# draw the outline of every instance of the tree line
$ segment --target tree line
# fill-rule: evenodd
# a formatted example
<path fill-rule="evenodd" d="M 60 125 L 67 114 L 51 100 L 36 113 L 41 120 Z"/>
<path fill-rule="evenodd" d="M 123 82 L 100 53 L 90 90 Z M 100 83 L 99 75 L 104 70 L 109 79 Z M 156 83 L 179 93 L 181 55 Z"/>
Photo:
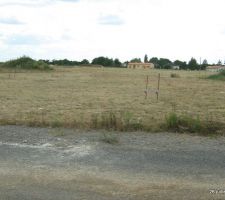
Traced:
<path fill-rule="evenodd" d="M 90 63 L 87 59 L 85 59 L 81 61 L 72 61 L 67 59 L 59 60 L 51 60 L 53 61 L 47 60 L 40 60 L 46 63 L 51 65 L 68 66 L 74 66 L 79 65 L 77 66 L 84 65 L 101 65 L 105 67 L 126 67 L 127 63 L 132 62 L 136 62 L 140 63 L 142 62 L 141 58 L 134 58 L 129 61 L 127 61 L 123 63 L 117 58 L 115 59 L 101 56 L 101 57 L 94 58 Z M 143 61 L 143 62 L 148 63 L 153 63 L 155 66 L 155 68 L 162 69 L 171 69 L 175 66 L 179 66 L 180 69 L 187 70 L 205 70 L 206 67 L 210 65 L 205 58 L 202 63 L 199 64 L 196 59 L 192 57 L 189 62 L 182 61 L 178 60 L 172 61 L 166 58 L 161 58 L 153 57 L 149 59 L 147 55 L 145 55 Z M 222 65 L 222 61 L 219 60 L 217 64 L 218 65 Z"/>
<path fill-rule="evenodd" d="M 85 65 L 101 65 L 105 67 L 122 67 L 122 63 L 118 58 L 114 59 L 106 57 L 101 56 L 93 59 L 92 62 L 90 62 L 86 59 L 85 59 L 81 61 L 71 61 L 67 59 L 59 60 L 51 60 L 53 61 L 47 60 L 40 60 L 50 65 L 68 66 Z"/>
<path fill-rule="evenodd" d="M 155 67 L 155 68 L 162 69 L 171 69 L 176 66 L 179 66 L 180 69 L 187 70 L 205 70 L 207 66 L 211 66 L 205 58 L 202 63 L 198 63 L 196 59 L 192 57 L 189 62 L 182 61 L 178 60 L 172 61 L 166 58 L 161 58 L 153 57 L 150 59 L 149 60 L 147 55 L 145 55 L 144 58 L 144 62 L 147 63 L 153 63 Z M 130 62 L 134 62 L 141 63 L 141 58 L 135 58 L 130 61 Z M 211 64 L 214 65 L 222 65 L 222 61 L 220 59 L 217 64 Z M 225 65 L 225 62 L 224 63 Z"/>

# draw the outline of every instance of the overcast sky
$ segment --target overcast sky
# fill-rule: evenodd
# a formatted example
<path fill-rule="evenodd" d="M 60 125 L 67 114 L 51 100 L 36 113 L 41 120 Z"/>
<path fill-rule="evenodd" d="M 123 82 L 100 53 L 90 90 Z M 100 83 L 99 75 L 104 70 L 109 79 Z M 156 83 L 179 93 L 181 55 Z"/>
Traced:
<path fill-rule="evenodd" d="M 225 61 L 225 0 L 0 0 L 0 60 L 2 61 L 24 55 L 30 56 L 36 59 L 58 59 L 67 58 L 73 60 L 81 60 L 86 58 L 91 61 L 94 57 L 101 56 L 107 56 L 111 58 L 118 58 L 122 61 L 130 60 L 135 57 L 143 58 L 146 53 L 150 57 L 161 57 L 173 60 L 177 59 L 189 61 L 192 56 L 199 60 L 207 59 L 211 63 L 216 62 L 220 59 Z"/>

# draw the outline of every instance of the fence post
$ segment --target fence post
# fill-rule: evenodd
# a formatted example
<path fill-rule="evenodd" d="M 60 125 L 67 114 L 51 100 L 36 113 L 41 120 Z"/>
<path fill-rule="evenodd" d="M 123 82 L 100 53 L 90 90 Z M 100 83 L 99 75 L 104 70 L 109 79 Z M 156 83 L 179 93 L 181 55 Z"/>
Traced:
<path fill-rule="evenodd" d="M 157 103 L 159 98 L 160 82 L 160 79 L 161 77 L 159 72 L 158 77 L 158 81 L 157 94 Z"/>
<path fill-rule="evenodd" d="M 146 86 L 145 95 L 145 99 L 147 99 L 148 95 L 148 86 L 149 80 L 149 76 L 147 74 L 146 82 Z"/>

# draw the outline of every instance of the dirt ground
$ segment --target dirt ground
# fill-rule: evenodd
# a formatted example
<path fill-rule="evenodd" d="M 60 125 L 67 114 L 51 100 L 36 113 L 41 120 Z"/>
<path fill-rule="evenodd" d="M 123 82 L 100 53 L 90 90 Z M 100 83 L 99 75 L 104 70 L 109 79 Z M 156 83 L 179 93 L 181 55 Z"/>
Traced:
<path fill-rule="evenodd" d="M 59 200 L 96 199 L 100 200 L 105 199 L 109 200 L 128 199 L 147 199 L 205 199 L 225 199 L 225 154 L 225 137 L 211 138 L 181 134 L 169 133 L 158 133 L 154 134 L 138 132 L 134 133 L 115 133 L 96 131 L 85 132 L 77 130 L 69 129 L 31 128 L 19 126 L 0 126 L 0 199 L 7 200 Z M 104 142 L 104 134 L 118 138 L 118 144 L 108 144 Z M 215 189 L 214 193 L 209 191 Z"/>
<path fill-rule="evenodd" d="M 225 119 L 225 91 L 224 82 L 205 79 L 212 73 L 206 71 L 160 70 L 140 70 L 109 68 L 104 68 L 100 69 L 96 68 L 77 67 L 69 68 L 61 67 L 51 72 L 44 73 L 38 72 L 19 72 L 9 78 L 9 73 L 0 73 L 0 124 L 5 125 L 46 125 L 79 128 L 94 128 L 96 115 L 100 122 L 103 114 L 114 113 L 118 119 L 122 118 L 122 121 L 131 121 L 142 125 L 145 130 L 157 131 L 165 121 L 165 117 L 172 112 L 177 114 L 199 119 L 204 122 L 217 122 L 224 123 Z M 150 92 L 147 99 L 145 100 L 146 78 L 149 74 L 149 87 L 150 91 L 155 91 L 157 87 L 159 72 L 161 75 L 160 84 L 159 101 L 157 102 L 155 93 Z M 171 78 L 172 73 L 176 73 L 180 78 Z M 102 129 L 101 122 L 97 123 Z"/>

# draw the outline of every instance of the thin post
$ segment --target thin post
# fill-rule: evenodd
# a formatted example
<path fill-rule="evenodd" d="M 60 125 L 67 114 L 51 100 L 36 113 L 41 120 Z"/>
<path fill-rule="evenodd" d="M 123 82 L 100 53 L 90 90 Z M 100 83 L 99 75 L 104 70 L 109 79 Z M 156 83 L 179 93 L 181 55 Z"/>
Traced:
<path fill-rule="evenodd" d="M 149 76 L 147 74 L 146 81 L 146 86 L 145 95 L 145 99 L 147 99 L 148 93 L 148 86 L 149 80 Z"/>
<path fill-rule="evenodd" d="M 160 72 L 158 75 L 158 81 L 157 94 L 157 102 L 159 98 L 160 82 Z"/>
<path fill-rule="evenodd" d="M 199 79 L 201 74 L 201 72 L 200 74 L 201 70 L 201 56 L 200 58 L 199 71 Z"/>

